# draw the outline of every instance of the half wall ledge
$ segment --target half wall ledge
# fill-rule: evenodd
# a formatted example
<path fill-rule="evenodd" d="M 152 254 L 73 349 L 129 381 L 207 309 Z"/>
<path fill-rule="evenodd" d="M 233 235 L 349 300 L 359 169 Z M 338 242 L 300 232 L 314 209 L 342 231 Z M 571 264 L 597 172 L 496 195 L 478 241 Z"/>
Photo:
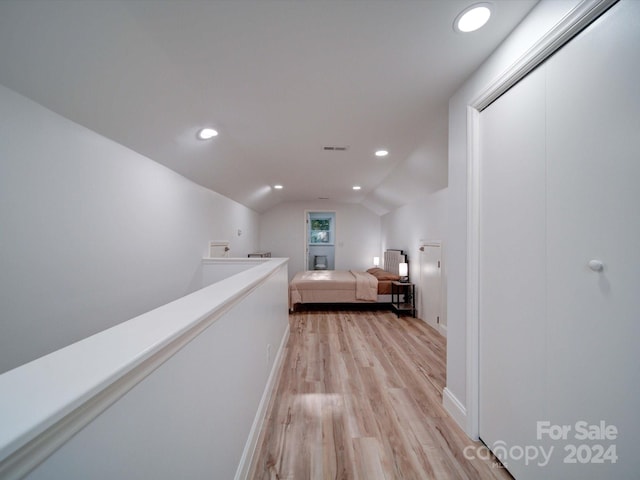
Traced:
<path fill-rule="evenodd" d="M 280 348 L 288 330 L 287 287 L 287 259 L 272 258 L 256 261 L 241 271 L 179 299 L 5 373 L 0 378 L 0 479 L 84 478 L 101 479 L 122 478 L 123 473 L 132 478 L 174 479 L 183 477 L 185 472 L 196 478 L 233 478 L 252 441 L 250 435 L 278 356 L 267 354 Z"/>

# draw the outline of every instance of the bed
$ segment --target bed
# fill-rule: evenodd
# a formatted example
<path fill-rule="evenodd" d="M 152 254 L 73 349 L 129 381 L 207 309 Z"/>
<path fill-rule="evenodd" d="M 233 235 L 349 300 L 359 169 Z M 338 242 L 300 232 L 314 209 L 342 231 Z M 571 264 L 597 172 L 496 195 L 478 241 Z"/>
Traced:
<path fill-rule="evenodd" d="M 387 250 L 384 255 L 384 269 L 375 267 L 366 271 L 346 270 L 314 270 L 298 272 L 291 281 L 289 287 L 289 309 L 294 310 L 297 305 L 306 304 L 383 303 L 391 303 L 391 282 L 400 279 L 398 274 L 399 264 L 405 261 L 405 257 L 401 250 Z"/>

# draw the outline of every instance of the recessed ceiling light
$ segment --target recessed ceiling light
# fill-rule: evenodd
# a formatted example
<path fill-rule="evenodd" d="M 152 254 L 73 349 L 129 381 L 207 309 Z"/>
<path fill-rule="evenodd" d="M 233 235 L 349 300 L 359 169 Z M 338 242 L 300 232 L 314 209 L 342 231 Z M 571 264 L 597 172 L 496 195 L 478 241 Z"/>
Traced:
<path fill-rule="evenodd" d="M 349 147 L 348 145 L 327 145 L 322 147 L 324 151 L 346 151 L 350 148 Z"/>
<path fill-rule="evenodd" d="M 491 5 L 488 3 L 478 3 L 473 5 L 472 5 L 461 12 L 456 18 L 454 22 L 454 30 L 464 33 L 472 32 L 481 28 L 487 23 L 491 15 Z"/>
<path fill-rule="evenodd" d="M 197 138 L 201 140 L 207 140 L 212 138 L 218 135 L 217 131 L 211 128 L 202 128 L 197 134 Z"/>
<path fill-rule="evenodd" d="M 388 155 L 390 153 L 386 150 L 379 150 L 375 152 L 375 155 L 379 157 L 383 157 Z"/>
<path fill-rule="evenodd" d="M 283 185 L 277 184 L 278 185 L 274 185 L 274 189 L 280 190 L 283 189 Z"/>
<path fill-rule="evenodd" d="M 354 190 L 359 190 L 362 188 L 358 185 L 355 185 L 351 188 Z"/>

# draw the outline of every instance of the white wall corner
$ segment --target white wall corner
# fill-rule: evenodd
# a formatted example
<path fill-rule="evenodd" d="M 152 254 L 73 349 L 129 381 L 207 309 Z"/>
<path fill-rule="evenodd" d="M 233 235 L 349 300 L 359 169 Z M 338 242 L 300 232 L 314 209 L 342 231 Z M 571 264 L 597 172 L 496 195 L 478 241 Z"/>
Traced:
<path fill-rule="evenodd" d="M 447 325 L 445 324 L 440 323 L 438 328 L 441 335 L 445 337 L 446 339 L 447 335 Z"/>
<path fill-rule="evenodd" d="M 457 424 L 467 433 L 467 415 L 465 407 L 449 389 L 446 386 L 443 391 L 443 406 Z"/>

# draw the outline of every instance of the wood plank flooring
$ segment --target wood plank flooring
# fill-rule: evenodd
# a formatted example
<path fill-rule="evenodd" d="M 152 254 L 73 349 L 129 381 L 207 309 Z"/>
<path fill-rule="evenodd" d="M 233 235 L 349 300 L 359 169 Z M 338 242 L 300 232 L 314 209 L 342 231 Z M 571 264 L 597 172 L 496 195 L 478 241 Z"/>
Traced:
<path fill-rule="evenodd" d="M 250 479 L 359 479 L 366 480 L 389 479 L 510 479 L 509 473 L 493 460 L 467 459 L 464 454 L 465 447 L 472 446 L 471 454 L 481 445 L 468 439 L 442 407 L 442 393 L 445 383 L 445 339 L 422 321 L 408 317 L 398 318 L 390 312 L 370 311 L 304 311 L 290 314 L 290 336 L 276 390 L 269 407 L 250 473 Z"/>

